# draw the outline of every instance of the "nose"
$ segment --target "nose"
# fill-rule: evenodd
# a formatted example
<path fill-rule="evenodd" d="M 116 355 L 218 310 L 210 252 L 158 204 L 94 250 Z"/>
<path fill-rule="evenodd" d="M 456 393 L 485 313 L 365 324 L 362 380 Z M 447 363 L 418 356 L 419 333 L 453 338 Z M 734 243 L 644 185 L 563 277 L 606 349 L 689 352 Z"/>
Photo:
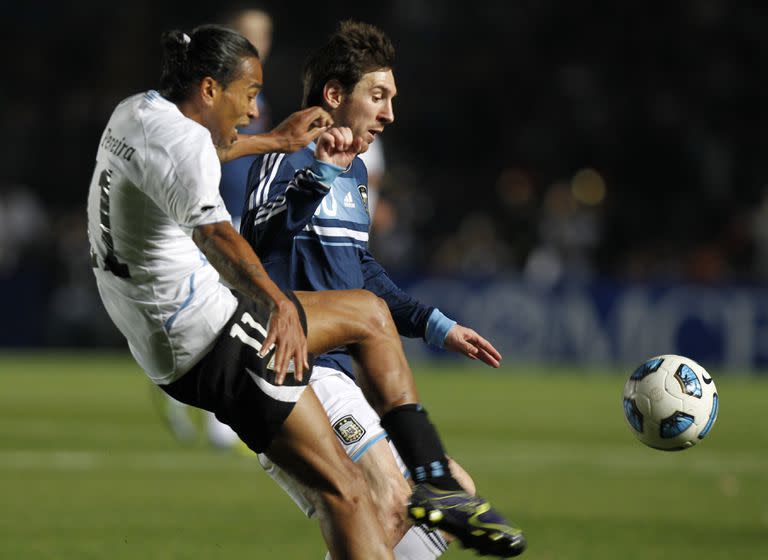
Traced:
<path fill-rule="evenodd" d="M 395 119 L 392 101 L 390 98 L 386 103 L 379 115 L 379 122 L 386 124 L 391 124 Z"/>
<path fill-rule="evenodd" d="M 249 104 L 249 108 L 247 114 L 250 120 L 251 119 L 256 119 L 259 115 L 260 114 L 258 106 L 257 100 L 255 97 L 252 102 Z"/>

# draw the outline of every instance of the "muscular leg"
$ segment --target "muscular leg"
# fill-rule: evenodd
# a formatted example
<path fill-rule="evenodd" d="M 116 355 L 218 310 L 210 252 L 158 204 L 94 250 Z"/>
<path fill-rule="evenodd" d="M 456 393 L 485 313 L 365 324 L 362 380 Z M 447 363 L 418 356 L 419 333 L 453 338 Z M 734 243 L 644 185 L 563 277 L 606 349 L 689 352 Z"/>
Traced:
<path fill-rule="evenodd" d="M 371 493 L 374 505 L 378 513 L 379 518 L 388 540 L 394 547 L 411 527 L 404 509 L 410 495 L 411 487 L 404 477 L 396 461 L 389 443 L 384 440 L 380 440 L 368 449 L 365 453 L 357 462 L 363 473 Z M 473 479 L 455 460 L 449 457 L 448 462 L 452 474 L 466 492 L 471 495 L 475 495 L 476 489 Z M 444 532 L 443 537 L 447 543 L 453 542 L 454 537 Z"/>
<path fill-rule="evenodd" d="M 368 449 L 357 463 L 361 468 L 371 493 L 374 505 L 388 540 L 395 549 L 395 558 L 432 558 L 440 555 L 439 545 L 434 542 L 425 545 L 423 533 L 417 538 L 403 539 L 409 530 L 416 531 L 421 530 L 412 526 L 405 514 L 404 507 L 408 500 L 411 490 L 410 485 L 403 476 L 388 442 L 382 439 Z M 473 479 L 456 461 L 449 457 L 448 461 L 452 474 L 468 494 L 475 495 L 476 489 Z M 442 532 L 445 543 L 450 543 L 455 539 L 452 535 Z"/>
<path fill-rule="evenodd" d="M 321 531 L 334 559 L 392 559 L 391 547 L 387 544 L 360 470 L 348 457 L 341 448 L 326 419 L 325 412 L 311 389 L 307 388 L 273 440 L 266 453 L 275 463 L 314 490 L 319 497 Z"/>
<path fill-rule="evenodd" d="M 381 299 L 364 290 L 321 292 L 295 292 L 306 313 L 308 329 L 308 350 L 313 353 L 321 353 L 335 347 L 346 346 L 364 372 L 358 380 L 370 402 L 380 415 L 382 427 L 386 430 L 416 482 L 428 482 L 442 490 L 460 490 L 461 486 L 451 475 L 444 449 L 436 429 L 419 403 L 412 373 L 405 357 L 400 339 L 386 303 Z"/>
<path fill-rule="evenodd" d="M 362 457 L 357 462 L 363 473 L 388 541 L 392 547 L 396 545 L 411 526 L 406 514 L 406 506 L 411 493 L 410 486 L 403 476 L 396 462 L 389 444 L 386 439 L 381 439 L 368 449 Z"/>
<path fill-rule="evenodd" d="M 360 380 L 366 391 L 367 398 L 381 416 L 381 425 L 385 428 L 411 473 L 416 484 L 409 500 L 408 511 L 413 518 L 452 533 L 465 545 L 483 554 L 494 554 L 506 557 L 521 554 L 527 545 L 521 531 L 513 527 L 483 499 L 468 495 L 453 476 L 440 438 L 420 404 L 411 372 L 404 355 L 398 334 L 386 303 L 372 294 L 363 290 L 333 292 L 295 292 L 306 313 L 308 328 L 308 351 L 319 354 L 340 346 L 346 346 L 363 370 Z"/>
<path fill-rule="evenodd" d="M 308 326 L 308 351 L 318 354 L 339 346 L 348 346 L 366 374 L 358 380 L 368 389 L 367 395 L 377 412 L 382 415 L 398 405 L 418 402 L 418 395 L 410 368 L 404 355 L 401 342 L 388 308 L 384 302 L 369 292 L 361 290 L 346 290 L 348 291 L 295 292 L 305 310 Z"/>

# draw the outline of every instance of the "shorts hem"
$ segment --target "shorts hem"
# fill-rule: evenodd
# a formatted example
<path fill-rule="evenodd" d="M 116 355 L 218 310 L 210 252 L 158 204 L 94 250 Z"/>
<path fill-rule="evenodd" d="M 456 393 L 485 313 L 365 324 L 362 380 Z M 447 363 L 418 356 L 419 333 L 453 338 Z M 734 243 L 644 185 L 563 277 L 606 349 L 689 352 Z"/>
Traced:
<path fill-rule="evenodd" d="M 379 441 L 387 437 L 388 434 L 384 431 L 373 437 L 368 441 L 363 446 L 353 453 L 350 457 L 353 462 L 357 462 L 370 448 L 372 446 Z"/>

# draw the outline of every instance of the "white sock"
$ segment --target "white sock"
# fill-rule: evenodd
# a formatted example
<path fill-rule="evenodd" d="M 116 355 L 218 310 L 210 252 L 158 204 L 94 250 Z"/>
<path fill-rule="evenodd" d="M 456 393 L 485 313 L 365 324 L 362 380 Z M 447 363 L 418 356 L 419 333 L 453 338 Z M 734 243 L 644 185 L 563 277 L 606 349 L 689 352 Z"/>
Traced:
<path fill-rule="evenodd" d="M 441 556 L 446 550 L 448 545 L 442 536 L 438 531 L 431 531 L 423 526 L 414 526 L 407 532 L 394 549 L 394 555 L 397 560 L 434 560 Z"/>
<path fill-rule="evenodd" d="M 445 552 L 448 545 L 442 536 L 438 531 L 430 531 L 422 526 L 414 526 L 408 531 L 394 549 L 394 553 L 396 560 L 435 560 Z M 326 553 L 325 560 L 332 560 L 330 553 Z"/>

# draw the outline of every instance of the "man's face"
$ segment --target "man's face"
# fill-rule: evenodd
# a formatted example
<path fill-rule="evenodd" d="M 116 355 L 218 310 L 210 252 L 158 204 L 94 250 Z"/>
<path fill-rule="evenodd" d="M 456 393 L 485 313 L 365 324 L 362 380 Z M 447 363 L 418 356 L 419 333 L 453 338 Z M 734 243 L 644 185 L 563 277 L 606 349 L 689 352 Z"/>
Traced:
<path fill-rule="evenodd" d="M 350 127 L 354 135 L 363 138 L 367 144 L 373 142 L 386 126 L 394 121 L 393 100 L 397 93 L 392 69 L 374 71 L 364 74 L 351 93 L 343 96 L 341 102 L 337 108 L 330 111 L 336 125 Z"/>
<path fill-rule="evenodd" d="M 260 61 L 253 56 L 242 59 L 240 76 L 233 81 L 224 89 L 219 85 L 216 93 L 213 97 L 212 108 L 208 122 L 214 144 L 220 148 L 229 148 L 237 138 L 236 126 L 244 126 L 248 124 L 251 118 L 256 118 L 258 114 L 256 98 L 262 87 L 262 67 Z"/>

